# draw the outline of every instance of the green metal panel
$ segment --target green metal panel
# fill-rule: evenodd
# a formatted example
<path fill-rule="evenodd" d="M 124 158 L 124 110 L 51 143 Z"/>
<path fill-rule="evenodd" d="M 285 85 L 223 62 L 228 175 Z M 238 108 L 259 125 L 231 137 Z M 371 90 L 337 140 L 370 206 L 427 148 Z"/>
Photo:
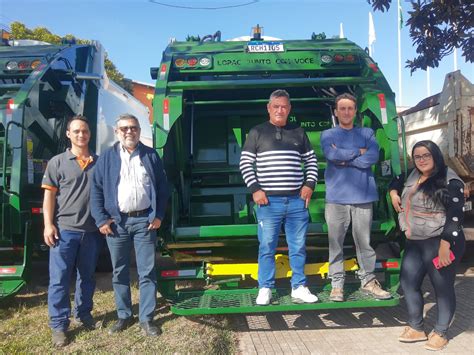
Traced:
<path fill-rule="evenodd" d="M 12 296 L 19 292 L 26 283 L 29 277 L 29 270 L 31 263 L 31 246 L 32 242 L 31 235 L 31 223 L 27 220 L 24 224 L 24 228 L 23 251 L 20 259 L 21 263 L 5 265 L 4 263 L 0 264 L 2 271 L 0 275 L 0 299 Z M 13 244 L 9 243 L 5 244 L 10 246 Z"/>
<path fill-rule="evenodd" d="M 66 145 L 65 128 L 67 119 L 74 115 L 87 113 L 94 136 L 93 121 L 97 115 L 97 101 L 90 96 L 90 102 L 85 102 L 85 96 L 95 84 L 89 85 L 76 74 L 93 72 L 93 60 L 97 49 L 95 45 L 73 45 L 69 46 L 42 46 L 0 47 L 0 109 L 1 129 L 5 132 L 2 136 L 2 201 L 1 233 L 0 240 L 6 247 L 0 253 L 0 267 L 7 271 L 15 269 L 15 273 L 0 272 L 0 298 L 16 293 L 26 282 L 29 275 L 31 251 L 34 244 L 37 250 L 43 241 L 42 232 L 42 216 L 40 212 L 43 195 L 40 185 L 46 163 L 54 155 L 65 150 Z M 37 59 L 42 61 L 35 69 L 23 72 L 6 70 L 5 64 L 12 59 L 22 61 Z M 24 253 L 18 253 L 17 249 L 22 249 Z M 97 90 L 91 94 L 97 96 Z"/>
<path fill-rule="evenodd" d="M 162 112 L 162 115 L 155 122 L 155 133 L 156 139 L 155 144 L 156 148 L 162 148 L 166 141 L 166 136 L 170 129 L 179 117 L 181 117 L 183 108 L 182 101 L 182 96 L 178 94 L 173 94 L 165 97 L 161 100 L 154 100 L 154 109 L 158 112 Z M 168 113 L 164 112 L 165 100 L 169 101 L 166 105 L 170 108 Z"/>
<path fill-rule="evenodd" d="M 4 298 L 10 297 L 15 295 L 16 294 L 26 285 L 26 281 L 21 278 L 22 277 L 18 277 L 15 279 L 11 280 L 7 280 L 2 278 L 0 281 L 0 300 Z"/>
<path fill-rule="evenodd" d="M 279 87 L 293 87 L 316 86 L 341 85 L 352 85 L 369 84 L 375 81 L 372 79 L 349 77 L 339 77 L 335 78 L 311 78 L 277 79 L 266 79 L 264 78 L 248 80 L 238 80 L 206 81 L 200 81 L 182 82 L 178 81 L 169 83 L 169 87 L 172 89 L 182 90 L 186 89 L 191 90 L 213 90 L 224 89 L 229 90 L 241 88 L 271 88 L 276 89 Z"/>
<path fill-rule="evenodd" d="M 251 55 L 247 53 L 235 53 L 230 56 L 226 53 L 219 53 L 213 56 L 213 70 L 221 72 L 225 72 L 230 71 L 234 72 L 238 71 L 240 72 L 244 71 L 248 72 L 259 71 L 270 71 L 286 72 L 308 70 L 316 70 L 321 69 L 321 54 L 317 52 L 312 52 L 297 51 L 293 52 L 285 52 L 276 54 L 262 53 L 255 53 Z M 339 67 L 341 71 L 359 65 L 358 60 L 352 64 Z"/>

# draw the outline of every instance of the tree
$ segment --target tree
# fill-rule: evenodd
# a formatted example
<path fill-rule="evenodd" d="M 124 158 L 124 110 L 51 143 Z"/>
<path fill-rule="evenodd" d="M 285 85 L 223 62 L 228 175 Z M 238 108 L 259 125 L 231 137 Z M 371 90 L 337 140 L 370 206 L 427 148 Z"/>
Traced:
<path fill-rule="evenodd" d="M 444 57 L 452 53 L 455 48 L 460 48 L 464 57 L 466 62 L 474 62 L 474 36 L 473 32 L 474 20 L 474 2 L 467 0 L 411 0 L 412 10 L 408 12 L 410 16 L 406 23 L 410 28 L 410 36 L 418 54 L 413 60 L 407 60 L 406 65 L 410 69 L 412 73 L 418 69 L 426 70 L 427 67 L 438 67 L 440 60 Z M 374 10 L 384 12 L 390 8 L 392 0 L 367 0 Z"/>
<path fill-rule="evenodd" d="M 90 40 L 79 39 L 71 34 L 68 34 L 63 37 L 53 34 L 45 27 L 37 27 L 32 30 L 28 28 L 23 24 L 19 22 L 14 22 L 10 25 L 12 38 L 17 39 L 28 39 L 42 41 L 57 45 L 60 45 L 63 39 L 75 39 L 77 44 L 91 44 Z M 108 57 L 106 52 L 105 57 L 104 65 L 108 77 L 130 93 L 132 89 L 129 81 L 125 79 L 123 74 L 118 70 L 114 64 Z"/>

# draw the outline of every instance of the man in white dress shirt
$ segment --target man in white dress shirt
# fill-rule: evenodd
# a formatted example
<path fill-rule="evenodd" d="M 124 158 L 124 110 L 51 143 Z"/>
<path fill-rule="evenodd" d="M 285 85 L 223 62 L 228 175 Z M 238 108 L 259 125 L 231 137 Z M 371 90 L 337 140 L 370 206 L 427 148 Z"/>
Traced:
<path fill-rule="evenodd" d="M 139 309 L 140 326 L 147 336 L 158 336 L 161 330 L 152 323 L 156 304 L 156 278 L 155 263 L 156 231 L 161 225 L 164 215 L 169 194 L 166 177 L 161 160 L 155 150 L 140 143 L 140 126 L 137 118 L 130 114 L 120 115 L 116 125 L 116 133 L 120 141 L 100 155 L 97 162 L 91 192 L 92 215 L 101 233 L 107 236 L 107 243 L 110 251 L 113 267 L 113 286 L 118 318 L 117 322 L 109 329 L 109 333 L 115 333 L 124 330 L 133 323 L 129 270 L 132 245 L 135 250 L 140 292 Z"/>

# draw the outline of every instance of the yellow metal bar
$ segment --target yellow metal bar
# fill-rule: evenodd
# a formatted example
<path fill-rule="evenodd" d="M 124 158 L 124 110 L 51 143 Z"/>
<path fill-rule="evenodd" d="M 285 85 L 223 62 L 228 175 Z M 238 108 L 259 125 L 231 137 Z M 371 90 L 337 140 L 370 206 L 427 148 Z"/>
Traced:
<path fill-rule="evenodd" d="M 241 276 L 244 281 L 248 277 L 258 281 L 258 264 L 256 263 L 219 264 L 208 263 L 206 267 L 206 272 L 208 276 Z M 289 259 L 287 255 L 277 254 L 275 257 L 275 266 L 276 270 L 275 274 L 275 278 L 284 278 L 291 277 L 292 273 L 289 262 Z M 305 275 L 321 275 L 321 277 L 325 278 L 329 271 L 329 262 L 320 263 L 305 264 Z M 348 260 L 344 261 L 344 267 L 346 271 L 355 271 L 359 269 L 356 259 L 353 258 Z"/>

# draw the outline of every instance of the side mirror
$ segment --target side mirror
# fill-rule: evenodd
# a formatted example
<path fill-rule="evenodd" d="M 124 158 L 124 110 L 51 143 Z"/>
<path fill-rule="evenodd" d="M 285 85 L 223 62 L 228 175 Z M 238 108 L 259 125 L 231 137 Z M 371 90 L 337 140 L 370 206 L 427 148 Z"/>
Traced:
<path fill-rule="evenodd" d="M 150 70 L 150 74 L 152 79 L 155 80 L 156 80 L 158 76 L 158 72 L 159 68 L 157 67 L 151 67 Z"/>

